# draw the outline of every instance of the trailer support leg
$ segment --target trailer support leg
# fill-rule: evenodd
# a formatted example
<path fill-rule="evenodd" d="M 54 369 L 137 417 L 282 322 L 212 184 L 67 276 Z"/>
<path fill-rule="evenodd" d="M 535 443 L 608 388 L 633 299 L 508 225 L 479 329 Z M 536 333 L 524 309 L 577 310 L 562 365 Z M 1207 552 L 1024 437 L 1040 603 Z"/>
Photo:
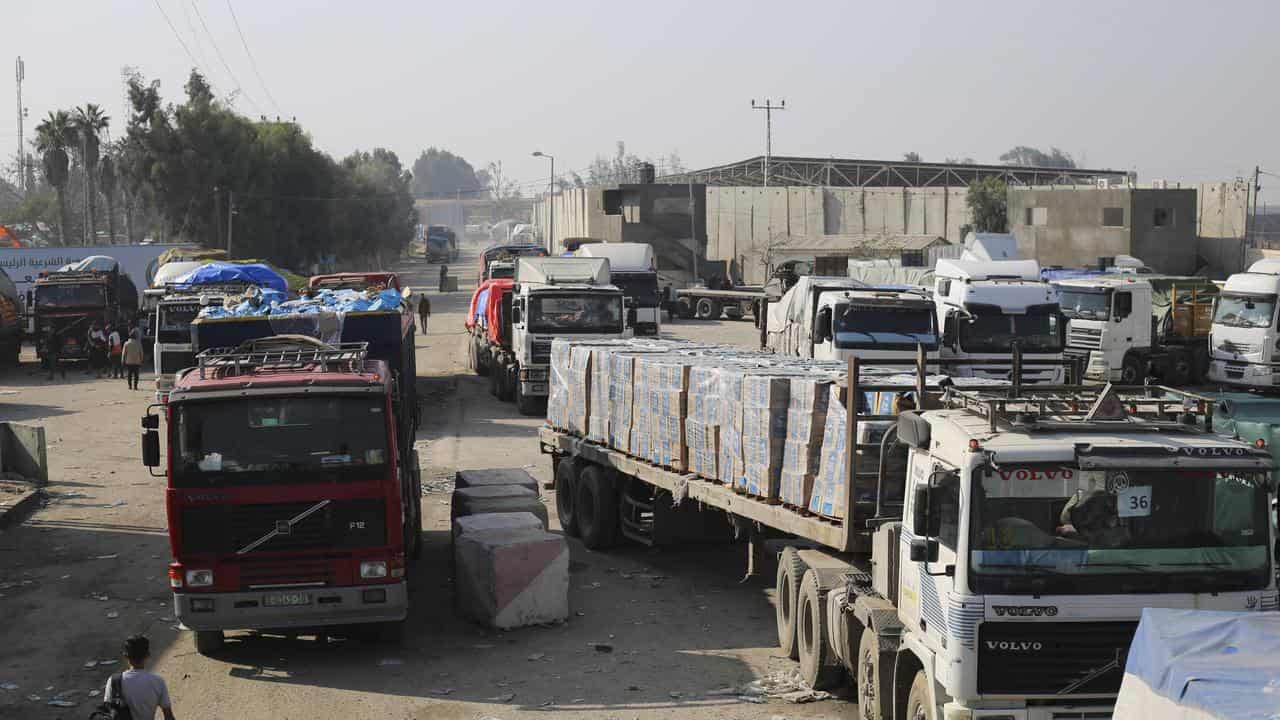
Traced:
<path fill-rule="evenodd" d="M 740 583 L 745 583 L 758 576 L 762 570 L 768 566 L 765 556 L 766 549 L 763 535 L 754 531 L 753 527 L 746 525 L 747 543 L 747 565 L 746 572 Z"/>

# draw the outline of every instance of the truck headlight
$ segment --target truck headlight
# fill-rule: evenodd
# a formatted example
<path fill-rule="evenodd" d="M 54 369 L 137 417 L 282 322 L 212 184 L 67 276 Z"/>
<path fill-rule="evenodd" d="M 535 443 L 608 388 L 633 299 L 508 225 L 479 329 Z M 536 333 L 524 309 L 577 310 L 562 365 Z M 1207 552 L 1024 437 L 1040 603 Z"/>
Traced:
<path fill-rule="evenodd" d="M 388 573 L 388 566 L 386 561 L 363 561 L 360 566 L 360 577 L 363 579 L 378 579 L 387 577 Z"/>
<path fill-rule="evenodd" d="M 188 570 L 185 573 L 185 583 L 187 587 L 208 587 L 214 585 L 214 575 L 212 570 L 206 569 Z"/>

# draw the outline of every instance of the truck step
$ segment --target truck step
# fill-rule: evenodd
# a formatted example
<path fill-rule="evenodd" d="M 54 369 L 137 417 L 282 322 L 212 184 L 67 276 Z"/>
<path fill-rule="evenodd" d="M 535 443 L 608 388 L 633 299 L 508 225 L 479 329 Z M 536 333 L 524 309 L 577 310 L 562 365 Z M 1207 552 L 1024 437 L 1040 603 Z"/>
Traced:
<path fill-rule="evenodd" d="M 650 547 L 654 545 L 653 531 L 654 521 L 654 503 L 650 501 L 639 500 L 628 494 L 623 494 L 621 507 L 620 528 L 621 534 L 628 539 Z"/>

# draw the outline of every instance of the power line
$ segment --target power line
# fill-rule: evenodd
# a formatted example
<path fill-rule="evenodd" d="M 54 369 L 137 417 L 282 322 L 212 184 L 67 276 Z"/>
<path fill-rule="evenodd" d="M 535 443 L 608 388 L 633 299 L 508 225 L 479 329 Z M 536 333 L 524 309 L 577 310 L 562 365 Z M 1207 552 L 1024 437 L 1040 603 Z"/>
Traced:
<path fill-rule="evenodd" d="M 210 40 L 216 55 L 233 82 L 235 83 L 236 91 L 242 93 L 247 101 L 254 107 L 255 111 L 261 114 L 261 108 L 245 90 L 225 59 L 213 35 L 209 29 L 201 13 L 195 0 L 191 0 L 191 6 L 194 10 L 197 18 L 204 29 Z"/>
<path fill-rule="evenodd" d="M 271 103 L 275 107 L 277 114 L 281 113 L 280 108 L 265 83 L 253 57 L 239 23 L 230 0 L 227 0 L 227 6 L 243 46 L 252 68 L 264 92 Z"/>
<path fill-rule="evenodd" d="M 158 0 L 154 0 L 155 4 L 171 31 L 173 35 L 194 65 L 203 73 L 204 69 L 183 40 L 165 11 Z"/>

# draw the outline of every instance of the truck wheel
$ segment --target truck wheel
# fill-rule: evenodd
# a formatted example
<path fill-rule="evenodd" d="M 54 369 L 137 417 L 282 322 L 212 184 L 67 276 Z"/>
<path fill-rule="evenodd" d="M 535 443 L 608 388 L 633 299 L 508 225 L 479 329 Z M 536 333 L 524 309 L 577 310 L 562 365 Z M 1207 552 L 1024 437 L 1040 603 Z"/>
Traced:
<path fill-rule="evenodd" d="M 489 373 L 488 380 L 489 391 L 492 396 L 496 398 L 500 398 L 500 373 Z"/>
<path fill-rule="evenodd" d="M 802 579 L 797 610 L 797 640 L 801 677 L 808 686 L 816 690 L 830 690 L 839 686 L 842 675 L 842 669 L 830 648 L 826 612 L 823 606 L 824 596 L 820 593 L 817 573 L 808 570 Z"/>
<path fill-rule="evenodd" d="M 726 317 L 730 320 L 739 321 L 743 319 L 745 316 L 740 305 L 731 305 L 731 306 L 725 307 L 723 311 Z"/>
<path fill-rule="evenodd" d="M 575 508 L 577 489 L 577 464 L 575 460 L 567 457 L 561 459 L 555 470 L 554 480 L 557 518 L 564 534 L 570 537 L 579 537 L 579 530 Z"/>
<path fill-rule="evenodd" d="M 540 414 L 541 410 L 540 404 L 541 398 L 534 396 L 528 396 L 523 393 L 518 377 L 513 372 L 514 397 L 517 408 L 521 415 L 530 416 L 534 416 Z"/>
<path fill-rule="evenodd" d="M 1192 373 L 1191 384 L 1202 384 L 1206 382 L 1210 363 L 1210 352 L 1206 343 L 1200 343 L 1192 350 Z"/>
<path fill-rule="evenodd" d="M 794 547 L 787 546 L 780 555 L 776 577 L 775 596 L 776 624 L 779 644 L 782 654 L 793 659 L 798 659 L 796 611 L 800 584 L 807 568 Z"/>
<path fill-rule="evenodd" d="M 578 479 L 575 502 L 576 519 L 583 543 L 588 549 L 597 550 L 610 548 L 616 544 L 619 531 L 619 502 L 617 486 L 604 468 L 591 464 L 583 470 Z"/>
<path fill-rule="evenodd" d="M 223 631 L 195 631 L 194 635 L 196 649 L 199 654 L 208 656 L 218 652 L 224 645 L 225 638 Z"/>
<path fill-rule="evenodd" d="M 694 317 L 694 308 L 689 298 L 682 297 L 677 300 L 676 303 L 677 316 L 683 319 L 690 319 Z"/>
<path fill-rule="evenodd" d="M 483 349 L 477 343 L 473 341 L 472 346 L 472 361 L 473 367 L 477 375 L 482 376 L 490 375 L 490 368 L 484 360 L 483 353 Z"/>
<path fill-rule="evenodd" d="M 695 315 L 698 319 L 707 320 L 719 318 L 720 310 L 718 303 L 714 300 L 710 298 L 702 298 L 697 301 L 695 311 Z"/>
<path fill-rule="evenodd" d="M 1176 387 L 1187 385 L 1191 382 L 1194 371 L 1190 354 L 1182 350 L 1174 350 L 1171 355 L 1166 366 L 1165 375 L 1162 379 L 1165 384 Z"/>
<path fill-rule="evenodd" d="M 928 681 L 925 671 L 919 670 L 916 675 L 911 685 L 907 700 L 905 717 L 911 720 L 932 720 L 935 716 L 934 708 L 929 698 Z"/>
<path fill-rule="evenodd" d="M 1122 362 L 1121 371 L 1120 384 L 1125 385 L 1141 385 L 1145 377 L 1142 360 L 1138 356 L 1131 353 L 1126 354 Z"/>
<path fill-rule="evenodd" d="M 882 720 L 885 716 L 882 705 L 883 699 L 879 697 L 879 684 L 880 670 L 879 666 L 880 652 L 879 640 L 873 628 L 868 627 L 863 630 L 855 663 L 855 683 L 857 690 L 859 716 L 860 720 Z"/>

